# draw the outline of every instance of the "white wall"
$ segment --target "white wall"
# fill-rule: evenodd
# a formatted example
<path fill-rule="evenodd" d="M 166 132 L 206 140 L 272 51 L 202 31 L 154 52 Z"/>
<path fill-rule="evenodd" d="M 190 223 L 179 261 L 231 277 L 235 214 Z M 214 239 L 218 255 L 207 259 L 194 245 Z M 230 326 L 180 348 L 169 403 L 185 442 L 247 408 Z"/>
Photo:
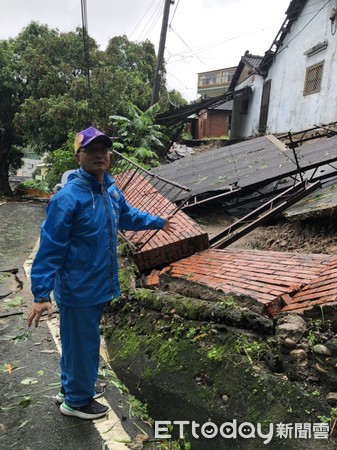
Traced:
<path fill-rule="evenodd" d="M 298 19 L 292 26 L 277 54 L 274 62 L 270 67 L 267 79 L 272 79 L 267 127 L 266 133 L 285 133 L 289 131 L 298 131 L 310 128 L 316 124 L 337 121 L 337 30 L 334 35 L 331 31 L 331 23 L 329 19 L 332 14 L 333 8 L 337 8 L 337 0 L 332 0 L 319 12 L 323 5 L 327 3 L 326 0 L 309 0 Z M 306 68 L 324 60 L 323 78 L 320 92 L 303 96 Z M 327 48 L 311 56 L 304 55 L 305 51 L 325 40 L 329 41 Z"/>
<path fill-rule="evenodd" d="M 259 74 L 254 74 L 235 87 L 235 90 L 243 89 L 247 86 L 251 86 L 252 92 L 249 98 L 249 103 L 247 115 L 243 115 L 239 113 L 240 106 L 239 105 L 241 99 L 235 99 L 233 105 L 231 130 L 230 135 L 231 139 L 243 137 L 250 137 L 258 135 L 259 115 L 264 79 Z"/>
<path fill-rule="evenodd" d="M 41 159 L 26 158 L 22 158 L 23 162 L 23 163 L 22 167 L 17 170 L 16 174 L 17 176 L 32 177 L 33 173 L 35 170 L 37 165 L 43 162 L 43 160 Z"/>
<path fill-rule="evenodd" d="M 290 31 L 286 36 L 276 55 L 265 80 L 260 75 L 254 75 L 235 87 L 235 91 L 249 85 L 253 92 L 249 102 L 248 115 L 240 115 L 237 110 L 237 102 L 233 104 L 231 139 L 258 136 L 263 82 L 271 79 L 271 86 L 267 127 L 265 134 L 295 132 L 310 128 L 317 124 L 337 121 L 337 31 L 333 34 L 330 18 L 333 13 L 333 8 L 337 8 L 337 0 L 308 0 L 299 18 L 292 25 Z M 323 78 L 320 92 L 304 96 L 303 92 L 307 68 L 324 60 Z M 311 56 L 304 55 L 305 52 L 323 41 L 329 42 L 327 48 Z M 337 29 L 337 15 L 334 23 Z"/>

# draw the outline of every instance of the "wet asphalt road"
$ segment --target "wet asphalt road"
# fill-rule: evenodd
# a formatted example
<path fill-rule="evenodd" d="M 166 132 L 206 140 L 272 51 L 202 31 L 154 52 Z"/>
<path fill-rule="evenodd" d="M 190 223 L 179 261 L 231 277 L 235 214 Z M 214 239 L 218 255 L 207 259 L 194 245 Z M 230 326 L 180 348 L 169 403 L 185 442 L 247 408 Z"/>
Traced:
<path fill-rule="evenodd" d="M 27 329 L 27 313 L 32 297 L 22 266 L 34 247 L 39 235 L 41 223 L 45 217 L 46 203 L 32 203 L 10 202 L 0 205 L 0 272 L 18 268 L 16 283 L 13 277 L 0 280 L 2 285 L 2 291 L 13 290 L 12 294 L 0 299 L 0 449 L 37 450 L 68 448 L 73 450 L 92 449 L 102 450 L 104 447 L 102 439 L 91 421 L 84 421 L 74 418 L 67 418 L 61 415 L 53 400 L 59 385 L 59 355 L 44 318 L 39 328 Z M 8 298 L 21 299 L 17 307 L 7 307 L 5 302 Z M 18 289 L 18 279 L 24 283 Z"/>
<path fill-rule="evenodd" d="M 0 206 L 0 270 L 8 270 L 15 267 L 21 266 L 33 249 L 39 235 L 41 223 L 44 220 L 47 204 L 42 202 L 29 202 L 25 203 L 19 202 L 8 202 Z"/>
<path fill-rule="evenodd" d="M 40 202 L 10 202 L 0 205 L 0 449 L 31 450 L 57 450 L 61 449 L 82 450 L 106 450 L 111 447 L 106 445 L 105 440 L 110 439 L 108 432 L 100 434 L 92 421 L 87 421 L 62 415 L 53 399 L 59 389 L 59 355 L 45 317 L 41 319 L 39 327 L 28 329 L 27 324 L 27 313 L 32 301 L 29 282 L 25 276 L 23 265 L 33 250 L 39 236 L 41 223 L 44 219 L 47 204 Z M 135 439 L 140 429 L 145 429 L 151 436 L 151 428 L 141 421 L 131 416 L 128 395 L 107 378 L 108 387 L 105 397 L 114 410 L 126 431 Z M 113 441 L 113 448 L 117 450 L 127 448 L 123 442 Z M 8 299 L 14 300 L 15 306 L 8 306 Z M 9 274 L 5 271 L 18 269 L 17 273 Z M 102 359 L 100 366 L 104 371 L 105 363 Z M 110 428 L 117 427 L 115 422 Z"/>

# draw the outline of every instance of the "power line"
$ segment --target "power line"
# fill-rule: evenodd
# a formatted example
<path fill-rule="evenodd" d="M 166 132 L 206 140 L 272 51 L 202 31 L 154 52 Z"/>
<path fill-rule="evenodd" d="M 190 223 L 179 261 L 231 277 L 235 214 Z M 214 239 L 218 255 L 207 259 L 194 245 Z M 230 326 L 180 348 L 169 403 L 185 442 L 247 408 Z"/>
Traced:
<path fill-rule="evenodd" d="M 147 30 L 154 26 L 154 24 L 156 24 L 160 16 L 161 16 L 163 7 L 161 1 L 159 0 L 159 2 L 156 7 L 151 16 L 143 28 L 142 32 L 140 34 L 138 39 L 139 41 L 142 40 L 143 36 L 145 36 L 149 34 Z"/>
<path fill-rule="evenodd" d="M 277 54 L 278 55 L 287 48 L 289 44 L 301 34 L 304 30 L 317 16 L 330 2 L 332 0 L 328 0 L 316 13 L 302 28 L 287 44 L 286 46 L 281 49 L 280 50 Z"/>
<path fill-rule="evenodd" d="M 148 29 L 147 36 L 149 36 L 153 30 L 162 14 L 163 9 L 161 9 L 158 13 L 155 20 L 153 21 L 152 26 Z"/>
<path fill-rule="evenodd" d="M 170 25 L 170 30 L 172 30 L 176 35 L 184 44 L 192 53 L 206 68 L 206 65 L 195 53 L 191 48 L 177 33 Z"/>
<path fill-rule="evenodd" d="M 183 82 L 170 72 L 167 72 L 167 74 L 171 76 L 171 77 L 175 79 L 180 83 L 181 83 L 182 87 L 183 85 L 186 90 L 196 89 L 193 87 L 190 88 L 186 86 Z"/>
<path fill-rule="evenodd" d="M 225 43 L 256 33 L 260 32 L 273 27 L 273 25 L 271 25 L 258 30 L 256 30 L 246 31 L 242 33 L 239 33 L 233 36 L 225 36 L 220 39 L 217 39 L 201 45 L 196 47 L 193 49 L 194 53 L 199 54 L 214 48 Z M 182 56 L 187 52 L 181 52 L 174 54 L 177 56 Z"/>
<path fill-rule="evenodd" d="M 228 42 L 263 31 L 272 28 L 276 22 L 276 18 L 272 23 L 272 24 L 268 26 L 258 30 L 254 29 L 250 31 L 238 34 L 234 36 L 230 37 L 225 36 L 193 48 L 193 53 L 200 54 L 211 49 Z M 180 58 L 169 63 L 176 63 L 182 61 L 187 57 L 190 57 L 190 53 L 183 51 L 178 53 L 172 54 L 172 56 L 179 56 Z M 318 14 L 329 2 L 329 0 L 325 5 L 318 10 L 316 10 Z M 304 14 L 307 15 L 311 14 L 313 12 Z M 312 5 L 313 6 L 319 3 L 317 2 Z"/>
<path fill-rule="evenodd" d="M 139 22 L 138 22 L 136 26 L 129 36 L 129 41 L 131 38 L 131 37 L 137 29 L 140 24 L 143 20 L 148 12 L 151 8 L 153 4 L 154 4 L 156 0 L 153 0 L 149 7 L 148 7 L 146 11 Z"/>
<path fill-rule="evenodd" d="M 171 26 L 176 13 L 179 3 L 180 0 L 177 0 L 177 3 L 171 19 L 171 21 L 169 25 L 169 29 Z"/>

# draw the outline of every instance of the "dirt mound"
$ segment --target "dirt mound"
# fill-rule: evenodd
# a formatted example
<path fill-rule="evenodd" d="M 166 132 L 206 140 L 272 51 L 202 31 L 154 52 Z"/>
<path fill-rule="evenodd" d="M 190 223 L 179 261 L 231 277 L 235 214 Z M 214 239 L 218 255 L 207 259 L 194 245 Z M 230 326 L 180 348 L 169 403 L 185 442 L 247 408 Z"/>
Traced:
<path fill-rule="evenodd" d="M 337 224 L 335 220 L 324 218 L 318 220 L 301 222 L 281 221 L 272 225 L 262 226 L 238 241 L 235 246 L 243 246 L 251 248 L 263 250 L 296 252 L 309 253 L 318 253 L 333 254 L 337 253 Z"/>

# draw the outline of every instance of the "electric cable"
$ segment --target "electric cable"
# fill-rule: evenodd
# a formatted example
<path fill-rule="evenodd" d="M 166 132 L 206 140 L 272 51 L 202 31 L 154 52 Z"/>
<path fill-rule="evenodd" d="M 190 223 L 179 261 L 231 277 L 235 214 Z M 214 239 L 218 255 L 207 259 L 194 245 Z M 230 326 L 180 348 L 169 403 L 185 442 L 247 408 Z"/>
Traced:
<path fill-rule="evenodd" d="M 262 31 L 260 30 L 255 31 L 242 33 L 231 37 L 222 38 L 221 40 L 212 41 L 208 44 L 205 44 L 201 46 L 191 49 L 195 55 L 195 56 L 202 53 L 221 45 L 241 38 Z M 172 57 L 177 57 L 178 59 L 172 61 L 170 64 L 182 61 L 188 57 L 191 57 L 191 54 L 185 51 L 185 52 L 174 53 L 174 55 L 172 52 Z M 271 26 L 263 28 L 266 29 L 270 28 L 273 26 Z M 203 57 L 203 58 L 208 59 L 207 57 Z"/>
<path fill-rule="evenodd" d="M 163 9 L 161 9 L 158 13 L 150 28 L 148 29 L 147 36 L 149 36 L 152 32 L 154 28 L 158 22 L 158 21 L 161 17 L 163 12 Z"/>
<path fill-rule="evenodd" d="M 130 39 L 128 40 L 130 40 L 133 34 L 134 34 L 138 27 L 141 23 L 147 14 L 149 10 L 150 10 L 152 6 L 155 2 L 157 0 L 153 0 L 149 7 L 148 7 L 146 11 L 131 33 L 128 38 Z"/>
<path fill-rule="evenodd" d="M 332 0 L 328 0 L 322 7 L 315 11 L 314 10 L 315 13 L 307 23 L 303 26 L 299 32 L 290 39 L 288 43 L 279 50 L 280 46 L 275 48 L 277 49 L 274 52 L 272 49 L 275 44 L 275 38 L 274 40 L 269 50 L 269 51 L 265 53 L 272 53 L 274 58 L 277 55 L 281 54 L 284 50 L 288 48 L 290 43 L 294 41 L 303 31 L 317 16 L 330 2 Z M 270 61 L 270 57 L 266 62 L 265 64 L 259 66 L 259 70 L 263 69 L 265 66 L 269 66 Z M 285 23 L 289 20 L 287 16 L 280 29 L 276 36 L 278 36 L 283 28 Z M 312 14 L 312 11 L 311 13 L 307 13 L 306 15 Z M 282 40 L 282 44 L 283 46 L 283 42 Z"/>
<path fill-rule="evenodd" d="M 153 27 L 153 24 L 157 23 L 158 20 L 161 14 L 162 14 L 163 6 L 160 0 L 160 3 L 158 3 L 151 16 L 143 28 L 138 38 L 138 41 L 140 41 L 144 38 L 142 37 L 145 36 L 149 34 L 147 31 L 150 27 Z"/>
<path fill-rule="evenodd" d="M 194 87 L 190 88 L 186 86 L 183 82 L 176 77 L 176 76 L 169 72 L 167 72 L 167 76 L 168 75 L 172 77 L 178 81 L 178 82 L 182 84 L 186 90 L 191 90 L 196 88 Z"/>
<path fill-rule="evenodd" d="M 288 47 L 290 43 L 294 41 L 304 30 L 317 16 L 328 4 L 332 0 L 328 0 L 316 13 L 302 28 L 287 44 L 286 46 L 282 48 L 278 53 L 277 50 L 275 54 L 279 55 L 281 53 Z"/>
<path fill-rule="evenodd" d="M 172 30 L 176 35 L 184 44 L 192 53 L 205 67 L 207 67 L 205 63 L 197 56 L 191 48 L 181 37 L 182 36 L 179 36 L 177 32 L 170 26 L 170 30 Z"/>
<path fill-rule="evenodd" d="M 199 54 L 205 52 L 225 43 L 259 32 L 273 27 L 274 25 L 269 25 L 268 27 L 264 27 L 258 30 L 255 29 L 251 31 L 240 33 L 230 37 L 225 36 L 193 48 L 194 54 Z M 185 59 L 185 55 L 190 56 L 190 54 L 185 51 L 177 53 L 171 55 L 179 57 L 181 58 L 170 62 L 170 64 L 182 61 Z M 332 0 L 329 0 L 324 6 L 314 12 L 318 13 Z M 316 5 L 321 2 L 315 2 L 312 6 Z M 304 15 L 310 15 L 313 13 L 311 12 Z M 273 24 L 276 22 L 273 20 Z"/>
<path fill-rule="evenodd" d="M 178 8 L 179 2 L 181 0 L 177 0 L 177 3 L 171 19 L 171 21 L 169 25 L 169 29 L 172 25 L 172 23 L 175 16 L 176 12 Z"/>

